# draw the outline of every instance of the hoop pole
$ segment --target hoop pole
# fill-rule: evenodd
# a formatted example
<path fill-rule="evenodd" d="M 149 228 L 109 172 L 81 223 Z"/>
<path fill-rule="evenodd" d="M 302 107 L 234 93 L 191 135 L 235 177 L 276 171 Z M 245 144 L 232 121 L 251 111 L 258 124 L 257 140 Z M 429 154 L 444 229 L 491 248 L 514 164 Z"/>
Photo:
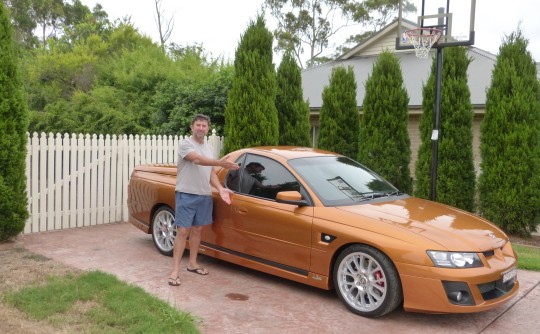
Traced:
<path fill-rule="evenodd" d="M 434 117 L 432 137 L 432 152 L 431 175 L 431 181 L 430 200 L 436 201 L 436 184 L 437 180 L 438 158 L 438 146 L 440 134 L 439 130 L 440 126 L 440 105 L 441 95 L 442 73 L 442 47 L 437 47 L 436 70 L 435 100 L 434 105 Z"/>

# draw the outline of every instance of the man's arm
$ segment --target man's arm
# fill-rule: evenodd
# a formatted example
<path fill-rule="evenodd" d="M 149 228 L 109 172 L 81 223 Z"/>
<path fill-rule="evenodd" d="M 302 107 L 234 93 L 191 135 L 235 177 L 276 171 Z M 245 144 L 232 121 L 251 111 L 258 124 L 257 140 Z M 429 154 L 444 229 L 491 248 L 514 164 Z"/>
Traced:
<path fill-rule="evenodd" d="M 239 166 L 237 163 L 227 160 L 229 156 L 228 155 L 218 160 L 214 159 L 201 155 L 194 151 L 193 151 L 185 156 L 185 160 L 186 159 L 198 165 L 207 166 L 222 167 L 226 169 L 238 170 Z M 219 181 L 216 168 L 212 168 L 212 171 L 210 175 L 210 182 L 211 186 L 215 187 L 219 192 L 221 199 L 228 204 L 231 204 L 231 197 L 232 191 L 228 189 L 223 187 Z"/>
<path fill-rule="evenodd" d="M 219 181 L 215 167 L 212 171 L 210 178 L 210 182 L 211 186 L 215 187 L 220 192 L 223 187 Z"/>
<path fill-rule="evenodd" d="M 221 199 L 228 204 L 231 204 L 231 197 L 232 191 L 228 189 L 223 187 L 219 181 L 217 174 L 217 172 L 215 168 L 213 168 L 212 171 L 210 178 L 210 184 L 218 190 L 220 195 Z"/>
<path fill-rule="evenodd" d="M 194 151 L 193 151 L 185 156 L 185 160 L 186 159 L 198 165 L 205 166 L 213 166 L 222 167 L 227 169 L 231 169 L 235 170 L 239 168 L 238 164 L 227 160 L 228 156 L 226 156 L 218 160 L 214 159 L 201 155 Z"/>

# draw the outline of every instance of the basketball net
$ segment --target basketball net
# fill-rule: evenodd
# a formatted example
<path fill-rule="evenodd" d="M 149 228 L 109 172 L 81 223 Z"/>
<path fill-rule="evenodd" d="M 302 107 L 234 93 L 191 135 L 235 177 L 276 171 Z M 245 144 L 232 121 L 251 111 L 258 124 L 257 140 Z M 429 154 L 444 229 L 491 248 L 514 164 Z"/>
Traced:
<path fill-rule="evenodd" d="M 404 32 L 403 36 L 405 41 L 409 41 L 414 46 L 416 55 L 419 58 L 427 58 L 430 50 L 433 45 L 440 39 L 442 35 L 442 31 L 438 29 L 426 28 L 419 28 L 417 29 L 412 29 Z"/>

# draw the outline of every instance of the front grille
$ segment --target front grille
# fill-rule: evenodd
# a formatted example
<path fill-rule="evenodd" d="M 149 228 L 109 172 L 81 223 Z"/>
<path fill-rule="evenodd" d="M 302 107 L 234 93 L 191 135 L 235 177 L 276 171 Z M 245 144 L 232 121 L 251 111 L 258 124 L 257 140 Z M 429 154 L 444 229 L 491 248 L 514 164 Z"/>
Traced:
<path fill-rule="evenodd" d="M 483 252 L 483 255 L 487 258 L 488 258 L 494 255 L 495 254 L 494 250 L 489 250 L 491 251 L 487 251 Z"/>
<path fill-rule="evenodd" d="M 503 283 L 502 278 L 498 280 L 478 285 L 478 288 L 481 293 L 484 300 L 490 300 L 498 298 L 505 295 L 507 293 L 513 288 L 516 279 L 512 279 L 505 283 Z"/>
<path fill-rule="evenodd" d="M 479 288 L 481 294 L 487 293 L 495 289 L 496 283 L 494 282 L 489 282 L 491 283 L 487 283 L 478 285 L 478 289 Z"/>

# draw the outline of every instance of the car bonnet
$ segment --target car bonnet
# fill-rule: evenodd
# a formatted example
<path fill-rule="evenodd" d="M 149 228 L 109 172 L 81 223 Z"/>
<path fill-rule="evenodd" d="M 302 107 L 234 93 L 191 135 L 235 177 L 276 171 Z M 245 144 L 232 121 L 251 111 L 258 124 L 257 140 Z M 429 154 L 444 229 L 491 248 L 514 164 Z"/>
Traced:
<path fill-rule="evenodd" d="M 378 220 L 386 224 L 390 224 L 417 234 L 441 245 L 451 251 L 476 251 L 480 252 L 502 247 L 508 239 L 503 232 L 485 219 L 464 211 L 442 204 L 412 197 L 390 201 L 339 207 L 341 210 Z"/>

